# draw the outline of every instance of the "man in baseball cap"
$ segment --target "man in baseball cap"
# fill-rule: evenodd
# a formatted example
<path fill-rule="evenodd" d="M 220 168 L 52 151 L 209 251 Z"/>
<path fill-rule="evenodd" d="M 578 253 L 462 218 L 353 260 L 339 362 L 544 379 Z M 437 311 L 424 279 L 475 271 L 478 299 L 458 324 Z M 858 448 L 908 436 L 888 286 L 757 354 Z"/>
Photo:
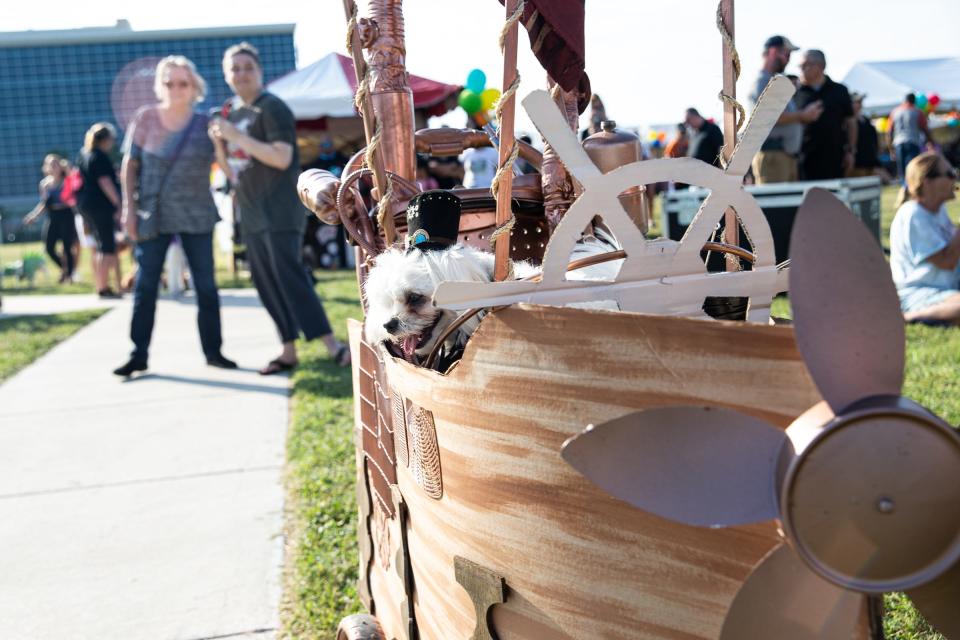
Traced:
<path fill-rule="evenodd" d="M 814 103 L 801 111 L 792 99 L 788 104 L 753 160 L 753 173 L 757 184 L 798 181 L 798 156 L 801 148 L 804 125 L 817 119 L 822 112 L 822 104 Z M 764 42 L 763 64 L 749 97 L 754 106 L 773 76 L 784 72 L 790 60 L 790 53 L 799 48 L 783 35 L 773 35 Z"/>
<path fill-rule="evenodd" d="M 767 39 L 764 44 L 764 51 L 766 52 L 771 48 L 778 48 L 784 50 L 787 54 L 787 58 L 789 58 L 789 53 L 793 51 L 799 50 L 799 47 L 795 45 L 787 38 L 781 35 L 774 35 Z"/>

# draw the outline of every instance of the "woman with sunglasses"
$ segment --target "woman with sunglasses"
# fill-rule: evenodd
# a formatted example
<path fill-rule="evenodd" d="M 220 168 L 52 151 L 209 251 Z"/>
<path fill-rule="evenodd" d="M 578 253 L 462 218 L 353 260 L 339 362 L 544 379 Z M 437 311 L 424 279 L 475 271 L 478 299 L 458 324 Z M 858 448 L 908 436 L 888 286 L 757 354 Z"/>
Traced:
<path fill-rule="evenodd" d="M 139 267 L 135 283 L 131 335 L 134 347 L 128 362 L 113 372 L 125 377 L 146 369 L 160 279 L 166 254 L 174 235 L 178 235 L 187 258 L 197 299 L 200 341 L 207 365 L 230 369 L 237 365 L 220 354 L 222 341 L 219 296 L 214 276 L 212 232 L 219 218 L 210 190 L 209 173 L 214 157 L 214 147 L 207 135 L 208 117 L 194 110 L 206 95 L 206 84 L 190 60 L 182 56 L 168 56 L 158 63 L 154 88 L 159 103 L 140 110 L 128 126 L 121 172 L 123 201 L 123 226 L 128 236 L 137 243 L 134 255 Z M 155 222 L 148 237 L 145 221 Z"/>
<path fill-rule="evenodd" d="M 890 229 L 891 271 L 897 288 L 905 318 L 909 322 L 919 321 L 960 324 L 960 231 L 948 217 L 945 203 L 955 198 L 957 172 L 941 154 L 926 151 L 910 161 L 905 170 L 905 183 L 898 202 L 898 209 Z"/>

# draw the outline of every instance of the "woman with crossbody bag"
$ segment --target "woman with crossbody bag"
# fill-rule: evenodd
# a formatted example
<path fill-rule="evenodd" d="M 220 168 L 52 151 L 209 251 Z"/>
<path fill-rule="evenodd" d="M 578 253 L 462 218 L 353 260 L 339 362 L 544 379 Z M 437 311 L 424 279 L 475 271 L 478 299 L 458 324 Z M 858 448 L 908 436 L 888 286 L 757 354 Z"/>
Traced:
<path fill-rule="evenodd" d="M 123 224 L 126 234 L 137 243 L 134 254 L 139 268 L 135 284 L 131 336 L 134 346 L 128 362 L 113 372 L 125 377 L 146 369 L 161 275 L 166 254 L 174 235 L 179 236 L 190 270 L 198 304 L 198 324 L 202 349 L 208 365 L 223 368 L 235 368 L 237 364 L 221 355 L 222 340 L 219 297 L 215 280 L 212 237 L 214 227 L 219 218 L 210 190 L 209 173 L 214 157 L 214 147 L 207 134 L 207 117 L 193 109 L 205 96 L 206 84 L 190 60 L 182 56 L 169 56 L 158 63 L 154 89 L 160 103 L 140 110 L 127 128 L 121 173 L 123 204 Z"/>

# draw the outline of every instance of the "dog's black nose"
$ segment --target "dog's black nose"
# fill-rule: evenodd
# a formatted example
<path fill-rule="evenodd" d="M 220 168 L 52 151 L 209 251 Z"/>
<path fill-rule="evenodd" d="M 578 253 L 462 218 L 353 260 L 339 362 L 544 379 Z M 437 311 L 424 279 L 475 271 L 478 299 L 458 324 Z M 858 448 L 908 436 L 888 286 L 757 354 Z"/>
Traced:
<path fill-rule="evenodd" d="M 387 322 L 383 325 L 389 334 L 394 334 L 397 330 L 400 324 L 398 318 L 393 318 Z"/>

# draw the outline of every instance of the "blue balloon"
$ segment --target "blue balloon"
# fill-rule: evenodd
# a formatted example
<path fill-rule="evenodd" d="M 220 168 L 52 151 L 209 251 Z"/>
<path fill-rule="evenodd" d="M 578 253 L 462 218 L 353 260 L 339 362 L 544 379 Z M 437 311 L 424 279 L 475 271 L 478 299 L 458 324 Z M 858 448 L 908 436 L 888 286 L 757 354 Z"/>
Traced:
<path fill-rule="evenodd" d="M 469 72 L 465 87 L 479 94 L 482 93 L 486 85 L 486 75 L 481 69 L 474 69 Z"/>

